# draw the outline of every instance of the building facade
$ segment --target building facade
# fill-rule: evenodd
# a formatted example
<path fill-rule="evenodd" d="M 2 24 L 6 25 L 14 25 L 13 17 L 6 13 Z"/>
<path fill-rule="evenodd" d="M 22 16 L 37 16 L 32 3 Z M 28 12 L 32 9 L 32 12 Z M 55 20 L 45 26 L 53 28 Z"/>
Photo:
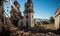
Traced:
<path fill-rule="evenodd" d="M 55 15 L 55 25 L 56 29 L 60 28 L 60 4 L 59 7 L 58 7 L 56 12 Z"/>
<path fill-rule="evenodd" d="M 21 26 L 34 27 L 34 13 L 33 8 L 33 4 L 32 0 L 27 0 L 27 2 L 25 4 L 24 16 L 23 17 L 20 10 L 20 6 L 18 2 L 16 1 L 15 0 L 14 4 L 18 11 L 15 11 L 17 10 L 13 8 L 13 7 L 12 5 L 12 9 L 10 13 L 11 15 L 10 19 L 13 25 L 14 24 L 16 26 L 20 27 Z"/>

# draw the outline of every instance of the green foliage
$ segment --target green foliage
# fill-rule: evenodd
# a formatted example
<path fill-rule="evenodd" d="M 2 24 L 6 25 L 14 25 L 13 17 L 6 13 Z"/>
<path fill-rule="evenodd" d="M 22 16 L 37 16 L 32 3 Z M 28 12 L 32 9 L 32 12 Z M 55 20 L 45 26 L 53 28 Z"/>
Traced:
<path fill-rule="evenodd" d="M 50 23 L 54 24 L 55 20 L 53 17 L 50 17 L 49 22 Z"/>
<path fill-rule="evenodd" d="M 40 25 L 40 22 L 37 22 L 38 25 Z"/>
<path fill-rule="evenodd" d="M 41 24 L 48 24 L 48 21 L 41 21 Z"/>

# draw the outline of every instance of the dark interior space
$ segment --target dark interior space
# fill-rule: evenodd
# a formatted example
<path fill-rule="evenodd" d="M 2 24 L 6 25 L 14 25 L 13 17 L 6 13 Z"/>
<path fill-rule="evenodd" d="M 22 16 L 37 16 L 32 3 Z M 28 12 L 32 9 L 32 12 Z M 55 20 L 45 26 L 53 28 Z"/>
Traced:
<path fill-rule="evenodd" d="M 18 20 L 13 20 L 13 26 L 14 24 L 17 28 L 18 26 Z"/>
<path fill-rule="evenodd" d="M 7 29 L 3 27 L 1 33 L 0 31 L 0 36 L 10 36 L 10 31 Z"/>

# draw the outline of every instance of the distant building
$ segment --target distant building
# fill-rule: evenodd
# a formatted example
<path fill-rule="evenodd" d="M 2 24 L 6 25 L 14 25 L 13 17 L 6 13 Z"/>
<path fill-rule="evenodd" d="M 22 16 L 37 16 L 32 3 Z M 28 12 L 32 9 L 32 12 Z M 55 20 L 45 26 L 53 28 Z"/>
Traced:
<path fill-rule="evenodd" d="M 13 6 L 12 5 L 12 9 L 10 13 L 11 14 L 11 18 L 10 19 L 12 23 L 16 26 L 20 27 L 21 26 L 34 27 L 34 13 L 33 8 L 33 4 L 32 0 L 27 0 L 27 2 L 25 4 L 24 16 L 22 16 L 20 9 L 19 10 L 20 6 L 19 3 L 15 0 L 14 4 L 18 11 L 16 11 L 16 8 L 15 10 Z"/>
<path fill-rule="evenodd" d="M 55 15 L 55 25 L 56 29 L 60 28 L 60 4 L 59 7 L 58 7 L 56 12 Z"/>

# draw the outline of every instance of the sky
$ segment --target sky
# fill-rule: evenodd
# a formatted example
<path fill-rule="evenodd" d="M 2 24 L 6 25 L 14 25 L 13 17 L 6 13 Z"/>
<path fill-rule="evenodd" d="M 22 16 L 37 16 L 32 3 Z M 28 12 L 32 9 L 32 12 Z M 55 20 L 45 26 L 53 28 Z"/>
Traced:
<path fill-rule="evenodd" d="M 49 19 L 52 15 L 54 18 L 55 14 L 55 13 L 60 3 L 60 0 L 32 0 L 33 4 L 34 8 L 33 6 L 34 14 L 34 18 L 47 19 Z M 20 9 L 22 13 L 23 16 L 24 14 L 23 13 L 25 8 L 26 7 L 24 7 L 27 0 L 17 0 L 20 5 Z M 11 5 L 7 3 L 6 4 L 5 2 L 4 7 L 5 12 L 10 13 L 8 12 L 7 12 L 7 8 L 10 12 L 11 10 Z M 6 7 L 9 6 L 9 8 Z M 15 0 L 13 0 L 13 1 L 14 1 Z"/>

